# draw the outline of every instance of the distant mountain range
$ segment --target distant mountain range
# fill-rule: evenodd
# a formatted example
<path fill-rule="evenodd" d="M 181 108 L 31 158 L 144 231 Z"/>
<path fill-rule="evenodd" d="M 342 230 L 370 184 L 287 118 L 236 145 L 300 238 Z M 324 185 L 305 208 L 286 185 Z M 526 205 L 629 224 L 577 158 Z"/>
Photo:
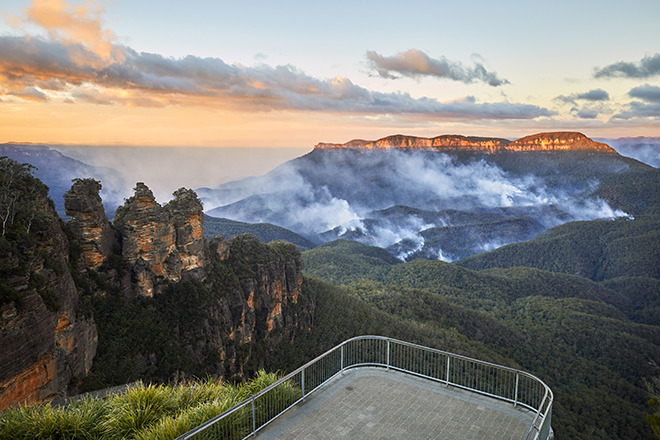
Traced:
<path fill-rule="evenodd" d="M 608 145 L 652 164 L 660 164 L 660 138 L 626 138 L 594 141 L 580 133 L 558 132 L 532 135 L 513 141 L 507 139 L 446 135 L 430 138 L 396 135 L 373 141 L 355 140 L 342 144 L 319 143 L 310 153 L 285 163 L 260 177 L 252 177 L 223 184 L 215 188 L 197 188 L 196 192 L 204 202 L 209 230 L 226 235 L 256 231 L 266 239 L 294 240 L 303 250 L 341 237 L 380 247 L 403 260 L 422 258 L 455 261 L 480 252 L 531 239 L 548 228 L 568 221 L 619 217 L 629 215 L 620 200 L 613 204 L 611 191 L 603 193 L 603 186 L 617 176 L 626 176 L 652 169 L 649 165 L 620 154 Z M 12 143 L 0 145 L 0 155 L 37 166 L 36 176 L 47 184 L 58 211 L 64 215 L 62 194 L 69 189 L 73 178 L 92 177 L 103 182 L 102 196 L 109 218 L 135 184 L 116 169 L 93 166 L 67 156 L 48 146 Z M 213 222 L 210 217 L 227 220 Z"/>
<path fill-rule="evenodd" d="M 453 135 L 425 138 L 397 135 L 374 141 L 355 140 L 342 144 L 318 144 L 312 152 L 282 165 L 264 176 L 229 183 L 218 188 L 198 190 L 209 215 L 246 222 L 270 223 L 292 230 L 318 243 L 344 238 L 384 248 L 402 260 L 425 258 L 451 261 L 508 244 L 528 240 L 548 228 L 568 221 L 623 217 L 630 214 L 610 205 L 606 199 L 594 195 L 601 181 L 615 175 L 637 173 L 653 169 L 644 163 L 620 155 L 606 144 L 593 141 L 580 133 L 560 132 L 532 135 L 513 141 L 497 138 L 478 138 Z"/>

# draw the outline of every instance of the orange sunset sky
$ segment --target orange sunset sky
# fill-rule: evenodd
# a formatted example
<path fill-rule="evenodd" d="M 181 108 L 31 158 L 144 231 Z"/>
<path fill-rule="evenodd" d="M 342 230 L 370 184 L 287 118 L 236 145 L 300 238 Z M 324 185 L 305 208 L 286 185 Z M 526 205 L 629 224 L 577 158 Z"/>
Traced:
<path fill-rule="evenodd" d="M 0 28 L 0 141 L 98 145 L 254 147 L 310 147 L 319 142 L 345 142 L 354 138 L 373 139 L 396 133 L 430 137 L 450 133 L 514 138 L 541 131 L 565 130 L 580 131 L 592 137 L 660 136 L 660 2 L 559 1 L 555 2 L 487 1 L 445 2 L 341 1 L 324 4 L 309 2 L 148 1 L 70 2 L 62 0 L 3 0 Z"/>

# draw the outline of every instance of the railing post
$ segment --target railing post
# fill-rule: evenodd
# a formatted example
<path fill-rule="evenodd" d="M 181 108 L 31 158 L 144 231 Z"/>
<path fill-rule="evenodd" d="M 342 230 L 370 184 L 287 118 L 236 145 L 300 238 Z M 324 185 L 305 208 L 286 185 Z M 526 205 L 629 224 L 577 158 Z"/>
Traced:
<path fill-rule="evenodd" d="M 303 402 L 305 398 L 305 370 L 304 368 L 301 372 L 301 380 L 302 396 Z"/>
<path fill-rule="evenodd" d="M 254 436 L 256 432 L 256 415 L 255 404 L 255 400 L 254 395 L 251 400 L 252 418 L 252 435 Z"/>
<path fill-rule="evenodd" d="M 448 388 L 449 384 L 449 379 L 450 361 L 451 358 L 448 354 L 447 359 L 446 376 L 446 385 Z"/>
<path fill-rule="evenodd" d="M 389 372 L 390 362 L 390 340 L 388 337 L 387 342 L 387 361 L 386 359 L 387 365 L 387 369 Z"/>
<path fill-rule="evenodd" d="M 517 406 L 519 382 L 519 373 L 516 373 L 516 383 L 515 390 L 514 403 L 514 407 Z"/>
<path fill-rule="evenodd" d="M 343 371 L 344 369 L 344 344 L 342 344 L 341 347 L 341 367 L 340 371 Z"/>

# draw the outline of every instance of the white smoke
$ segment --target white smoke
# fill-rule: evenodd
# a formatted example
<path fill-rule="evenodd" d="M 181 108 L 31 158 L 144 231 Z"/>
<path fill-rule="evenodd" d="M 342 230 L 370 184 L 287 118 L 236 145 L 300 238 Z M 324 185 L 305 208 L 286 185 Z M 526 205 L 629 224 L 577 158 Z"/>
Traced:
<path fill-rule="evenodd" d="M 206 208 L 212 208 L 214 201 L 222 206 L 208 211 L 209 215 L 252 223 L 268 222 L 323 241 L 343 237 L 391 250 L 401 260 L 420 252 L 427 257 L 450 261 L 461 258 L 432 244 L 420 234 L 424 231 L 451 226 L 459 226 L 441 212 L 456 210 L 469 213 L 475 217 L 493 215 L 501 220 L 521 218 L 546 228 L 570 221 L 620 217 L 628 214 L 613 209 L 603 200 L 588 197 L 599 186 L 597 181 L 564 184 L 555 182 L 551 185 L 541 178 L 530 174 L 512 174 L 485 159 L 462 161 L 450 155 L 396 150 L 357 152 L 334 151 L 310 155 L 283 165 L 264 176 L 224 185 L 204 199 Z M 474 252 L 490 250 L 512 242 L 475 235 L 469 239 L 474 243 Z M 410 208 L 400 214 L 377 214 L 395 205 Z M 429 215 L 416 214 L 415 209 Z"/>

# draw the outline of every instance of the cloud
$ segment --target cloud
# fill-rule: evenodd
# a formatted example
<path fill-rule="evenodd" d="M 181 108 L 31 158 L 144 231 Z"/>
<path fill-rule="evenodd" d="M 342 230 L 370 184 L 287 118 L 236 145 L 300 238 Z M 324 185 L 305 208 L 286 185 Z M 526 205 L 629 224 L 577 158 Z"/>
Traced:
<path fill-rule="evenodd" d="M 103 26 L 101 8 L 70 6 L 62 0 L 35 0 L 23 17 L 11 17 L 15 25 L 36 24 L 47 30 L 48 38 L 29 36 L 0 36 L 0 94 L 44 102 L 56 97 L 65 102 L 76 102 L 97 105 L 116 105 L 146 107 L 182 106 L 207 106 L 248 111 L 298 110 L 374 115 L 395 114 L 421 115 L 430 119 L 473 120 L 535 119 L 554 115 L 553 111 L 534 105 L 507 102 L 479 103 L 472 97 L 444 103 L 429 97 L 414 98 L 406 93 L 386 93 L 368 90 L 355 84 L 346 77 L 324 78 L 313 77 L 290 65 L 270 66 L 262 63 L 251 66 L 228 64 L 219 58 L 203 58 L 191 55 L 181 58 L 172 58 L 152 53 L 139 52 L 129 47 L 115 43 L 114 33 Z M 505 82 L 476 62 L 474 68 L 455 70 L 451 75 L 463 75 L 462 80 L 469 81 L 477 79 L 496 85 Z"/>
<path fill-rule="evenodd" d="M 613 116 L 614 119 L 629 120 L 635 118 L 656 118 L 660 117 L 660 87 L 647 84 L 636 87 L 630 90 L 628 94 L 630 97 L 640 99 L 647 102 L 632 101 L 628 104 L 627 109 Z"/>
<path fill-rule="evenodd" d="M 660 53 L 652 56 L 646 56 L 638 63 L 626 62 L 620 61 L 601 68 L 595 68 L 594 78 L 622 78 L 648 78 L 660 74 Z"/>
<path fill-rule="evenodd" d="M 580 110 L 576 114 L 578 118 L 585 119 L 596 119 L 599 113 L 596 110 L 588 108 L 584 108 Z"/>
<path fill-rule="evenodd" d="M 34 0 L 29 8 L 24 8 L 25 17 L 9 15 L 8 22 L 15 27 L 21 27 L 27 24 L 34 24 L 46 30 L 49 36 L 53 39 L 69 43 L 83 43 L 87 49 L 106 60 L 117 56 L 121 57 L 121 51 L 111 43 L 117 38 L 113 31 L 103 27 L 102 15 L 105 9 L 98 3 L 88 2 L 83 5 L 69 4 L 62 0 Z"/>
<path fill-rule="evenodd" d="M 575 105 L 577 100 L 596 101 L 608 101 L 610 98 L 608 92 L 602 89 L 594 89 L 584 93 L 574 93 L 570 95 L 560 95 L 553 99 L 559 101 L 566 103 L 571 103 Z"/>
<path fill-rule="evenodd" d="M 449 79 L 466 83 L 481 81 L 492 86 L 500 86 L 504 84 L 510 84 L 508 80 L 500 78 L 495 72 L 488 72 L 480 61 L 481 57 L 477 54 L 473 54 L 472 58 L 474 63 L 473 67 L 465 67 L 459 62 L 448 60 L 444 57 L 433 59 L 420 50 L 411 49 L 389 57 L 383 56 L 374 51 L 367 51 L 366 55 L 368 60 L 369 67 L 376 71 L 380 77 L 391 79 L 399 79 L 400 75 L 417 79 L 422 76 L 426 76 Z"/>
<path fill-rule="evenodd" d="M 304 110 L 374 114 L 423 114 L 428 116 L 459 119 L 532 119 L 544 116 L 552 116 L 555 112 L 533 105 L 503 102 L 497 103 L 478 103 L 471 96 L 462 100 L 444 103 L 432 98 L 414 98 L 406 93 L 386 93 L 371 91 L 354 84 L 346 77 L 323 79 L 311 77 L 293 66 L 269 66 L 264 64 L 248 67 L 238 64 L 230 65 L 218 58 L 202 58 L 191 55 L 176 59 L 150 53 L 139 53 L 129 47 L 115 46 L 115 52 L 122 52 L 122 57 L 106 60 L 82 44 L 70 44 L 31 37 L 1 36 L 0 41 L 0 79 L 5 95 L 22 96 L 27 88 L 36 87 L 51 93 L 67 91 L 69 99 L 95 104 L 116 104 L 155 107 L 171 105 L 190 106 L 199 105 L 260 110 Z"/>
<path fill-rule="evenodd" d="M 648 84 L 631 89 L 628 95 L 634 98 L 638 98 L 648 102 L 655 103 L 660 103 L 660 87 L 656 86 L 652 86 Z"/>
<path fill-rule="evenodd" d="M 648 104 L 636 101 L 634 101 L 628 104 L 628 109 L 621 112 L 613 116 L 614 119 L 618 119 L 629 120 L 635 118 L 660 118 L 660 102 L 658 103 Z"/>

